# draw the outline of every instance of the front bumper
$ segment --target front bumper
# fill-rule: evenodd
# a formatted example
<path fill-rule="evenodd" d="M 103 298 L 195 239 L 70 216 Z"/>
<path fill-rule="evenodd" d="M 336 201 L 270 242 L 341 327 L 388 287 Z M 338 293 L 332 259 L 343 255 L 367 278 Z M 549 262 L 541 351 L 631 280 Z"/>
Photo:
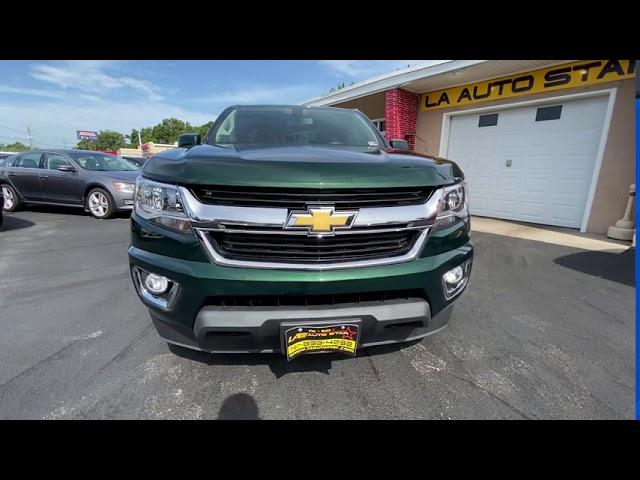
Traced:
<path fill-rule="evenodd" d="M 182 237 L 174 236 L 174 248 L 183 250 L 183 258 L 172 257 L 168 248 L 165 256 L 138 247 L 154 240 L 137 237 L 147 235 L 140 220 L 132 217 L 133 243 L 129 250 L 130 265 L 167 277 L 180 285 L 168 312 L 157 307 L 141 296 L 142 300 L 149 308 L 153 322 L 160 335 L 169 342 L 194 349 L 212 352 L 280 352 L 280 322 L 296 320 L 301 322 L 335 320 L 361 319 L 360 347 L 411 340 L 423 337 L 444 328 L 449 320 L 452 305 L 465 288 L 449 301 L 444 295 L 442 275 L 447 271 L 473 258 L 473 248 L 469 240 L 453 249 L 440 249 L 434 244 L 434 254 L 408 262 L 392 265 L 329 271 L 304 271 L 253 269 L 221 266 L 196 258 L 202 253 L 198 244 L 181 243 Z M 310 307 L 222 307 L 212 304 L 210 298 L 218 296 L 289 296 L 338 295 L 365 292 L 400 291 L 423 292 L 414 298 L 381 302 L 314 306 Z M 167 244 L 167 238 L 156 240 L 161 245 Z M 140 295 L 139 284 L 135 284 Z"/>

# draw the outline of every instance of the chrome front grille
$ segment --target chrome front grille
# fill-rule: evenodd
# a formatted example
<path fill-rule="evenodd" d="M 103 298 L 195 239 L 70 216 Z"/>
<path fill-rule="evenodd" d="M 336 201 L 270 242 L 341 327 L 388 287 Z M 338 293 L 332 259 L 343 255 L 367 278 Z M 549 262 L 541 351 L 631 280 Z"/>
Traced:
<path fill-rule="evenodd" d="M 365 259 L 373 259 L 404 255 L 410 250 L 419 234 L 418 230 L 404 230 L 381 233 L 361 233 L 323 237 L 299 235 L 241 233 L 231 231 L 210 231 L 205 234 L 210 237 L 215 248 L 224 256 L 232 259 L 275 262 L 318 263 L 355 261 Z"/>
<path fill-rule="evenodd" d="M 414 260 L 420 253 L 434 224 L 441 196 L 441 190 L 432 190 L 427 200 L 420 204 L 369 208 L 350 208 L 357 213 L 350 227 L 320 234 L 287 227 L 287 221 L 292 210 L 288 208 L 265 208 L 249 206 L 208 204 L 199 200 L 190 188 L 180 187 L 180 196 L 185 210 L 191 219 L 192 227 L 210 260 L 219 265 L 236 267 L 305 270 L 326 270 L 386 265 Z M 332 204 L 336 214 L 340 212 L 339 208 Z"/>
<path fill-rule="evenodd" d="M 310 205 L 330 205 L 338 209 L 369 208 L 391 207 L 424 204 L 434 190 L 432 188 L 424 187 L 343 189 L 310 189 L 242 187 L 232 187 L 212 186 L 210 187 L 194 187 L 190 190 L 200 202 L 211 205 L 270 208 L 303 209 Z"/>

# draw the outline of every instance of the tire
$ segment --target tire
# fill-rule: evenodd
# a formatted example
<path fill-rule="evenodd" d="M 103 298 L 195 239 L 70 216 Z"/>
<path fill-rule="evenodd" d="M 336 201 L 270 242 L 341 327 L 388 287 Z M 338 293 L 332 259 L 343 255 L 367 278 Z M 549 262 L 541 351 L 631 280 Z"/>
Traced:
<path fill-rule="evenodd" d="M 101 188 L 93 188 L 87 195 L 85 202 L 85 208 L 94 218 L 101 219 L 107 219 L 113 216 L 115 212 L 115 203 L 111 195 L 105 190 Z"/>
<path fill-rule="evenodd" d="M 22 204 L 22 202 L 18 194 L 15 189 L 11 186 L 7 184 L 3 184 L 1 187 L 4 200 L 3 210 L 7 212 L 13 212 L 20 208 Z"/>

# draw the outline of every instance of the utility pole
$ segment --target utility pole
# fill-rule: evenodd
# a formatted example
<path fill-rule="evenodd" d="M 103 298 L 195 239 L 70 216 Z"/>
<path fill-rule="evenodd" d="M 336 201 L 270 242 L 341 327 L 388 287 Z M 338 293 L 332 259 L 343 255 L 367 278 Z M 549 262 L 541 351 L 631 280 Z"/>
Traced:
<path fill-rule="evenodd" d="M 141 148 L 141 138 L 140 129 L 138 132 L 139 148 Z"/>
<path fill-rule="evenodd" d="M 33 148 L 33 144 L 31 130 L 29 126 L 27 126 L 27 137 L 29 141 L 29 144 L 31 149 Z"/>

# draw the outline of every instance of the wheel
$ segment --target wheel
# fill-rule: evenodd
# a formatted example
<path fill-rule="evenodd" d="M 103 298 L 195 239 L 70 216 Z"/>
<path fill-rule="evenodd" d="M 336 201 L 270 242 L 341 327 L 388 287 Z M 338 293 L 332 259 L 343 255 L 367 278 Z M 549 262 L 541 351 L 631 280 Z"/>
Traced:
<path fill-rule="evenodd" d="M 86 209 L 90 212 L 93 217 L 100 219 L 106 219 L 111 217 L 115 211 L 114 201 L 108 192 L 101 188 L 94 188 L 88 193 L 86 200 Z"/>
<path fill-rule="evenodd" d="M 12 186 L 4 184 L 6 185 L 2 185 L 2 194 L 4 197 L 4 203 L 3 210 L 9 212 L 15 211 L 20 207 L 22 203 L 15 189 Z"/>

